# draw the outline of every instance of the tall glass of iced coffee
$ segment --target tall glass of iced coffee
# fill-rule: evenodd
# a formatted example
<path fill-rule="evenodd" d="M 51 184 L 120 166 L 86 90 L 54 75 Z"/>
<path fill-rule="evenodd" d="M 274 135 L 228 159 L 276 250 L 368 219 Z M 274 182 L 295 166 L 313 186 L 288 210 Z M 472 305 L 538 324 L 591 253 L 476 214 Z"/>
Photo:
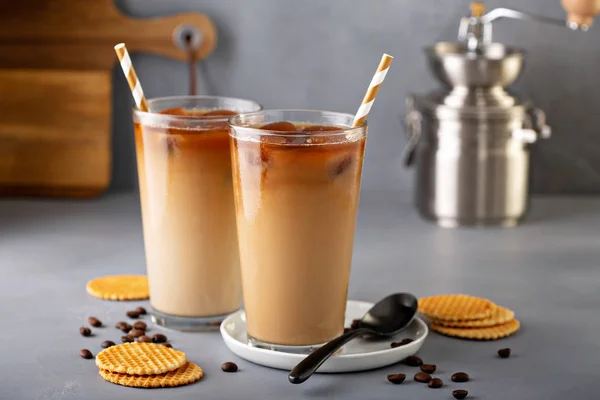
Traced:
<path fill-rule="evenodd" d="M 147 268 L 153 321 L 160 325 L 181 330 L 202 330 L 217 326 L 224 316 L 238 309 L 242 299 L 231 168 L 231 160 L 228 118 L 238 113 L 261 110 L 260 104 L 250 101 L 230 98 L 199 96 L 185 96 L 149 100 L 149 112 L 134 110 L 134 127 Z"/>
<path fill-rule="evenodd" d="M 333 112 L 298 110 L 272 110 L 238 115 L 230 119 L 232 143 L 233 178 L 247 328 L 250 345 L 292 352 L 307 352 L 341 334 L 344 328 L 344 319 L 356 221 L 367 126 L 351 127 L 353 115 Z"/>

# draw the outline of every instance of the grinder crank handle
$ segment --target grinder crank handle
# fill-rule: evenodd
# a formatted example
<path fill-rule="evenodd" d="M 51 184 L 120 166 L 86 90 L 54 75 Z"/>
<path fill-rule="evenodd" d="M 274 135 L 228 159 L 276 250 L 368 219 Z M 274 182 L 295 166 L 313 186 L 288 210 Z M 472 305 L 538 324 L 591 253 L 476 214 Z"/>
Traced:
<path fill-rule="evenodd" d="M 479 1 L 472 2 L 470 5 L 471 13 L 470 17 L 478 20 L 478 23 L 486 25 L 503 18 L 533 21 L 550 24 L 565 26 L 575 30 L 579 29 L 583 30 L 587 30 L 592 26 L 594 17 L 600 13 L 600 0 L 561 0 L 562 5 L 567 14 L 566 20 L 547 17 L 503 7 L 497 8 L 485 13 L 485 6 L 483 2 Z"/>
<path fill-rule="evenodd" d="M 561 3 L 567 15 L 567 23 L 573 27 L 581 27 L 587 29 L 592 26 L 595 16 L 600 13 L 600 0 L 561 0 Z"/>
<path fill-rule="evenodd" d="M 480 52 L 483 46 L 486 46 L 492 43 L 492 23 L 497 20 L 505 18 L 528 21 L 533 21 L 567 27 L 573 30 L 578 30 L 587 31 L 592 25 L 594 16 L 600 12 L 600 0 L 562 0 L 563 6 L 567 12 L 567 20 L 546 17 L 503 7 L 494 9 L 485 14 L 485 4 L 480 1 L 472 2 L 470 6 L 471 11 L 469 16 L 462 18 L 459 25 L 458 40 L 466 43 L 469 50 L 473 51 Z"/>

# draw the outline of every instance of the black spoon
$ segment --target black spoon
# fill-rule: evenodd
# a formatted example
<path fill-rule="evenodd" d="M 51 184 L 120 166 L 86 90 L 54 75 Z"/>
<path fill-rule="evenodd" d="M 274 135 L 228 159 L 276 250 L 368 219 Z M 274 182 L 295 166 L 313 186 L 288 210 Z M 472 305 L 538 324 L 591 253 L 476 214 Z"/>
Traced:
<path fill-rule="evenodd" d="M 345 344 L 354 338 L 365 335 L 370 335 L 382 337 L 390 336 L 394 335 L 407 327 L 413 319 L 417 311 L 417 307 L 418 303 L 416 297 L 411 294 L 405 293 L 399 293 L 390 295 L 381 300 L 372 307 L 362 318 L 358 324 L 358 328 L 350 331 L 336 338 L 314 351 L 303 360 L 292 370 L 288 376 L 290 382 L 294 384 L 299 384 L 305 381 L 332 355 Z"/>

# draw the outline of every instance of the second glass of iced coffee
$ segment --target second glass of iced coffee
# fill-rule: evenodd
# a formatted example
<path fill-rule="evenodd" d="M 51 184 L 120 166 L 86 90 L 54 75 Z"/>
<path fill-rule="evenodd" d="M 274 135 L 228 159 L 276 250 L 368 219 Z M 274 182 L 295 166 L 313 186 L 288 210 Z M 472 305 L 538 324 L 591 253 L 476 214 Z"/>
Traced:
<path fill-rule="evenodd" d="M 273 110 L 242 114 L 231 118 L 233 177 L 245 309 L 249 345 L 291 352 L 307 352 L 343 333 L 346 304 L 367 128 L 366 123 L 352 128 L 353 115 L 333 112 L 301 110 Z"/>
<path fill-rule="evenodd" d="M 230 98 L 202 96 L 184 96 L 148 100 L 149 112 L 134 110 L 135 137 L 147 268 L 153 321 L 160 325 L 182 330 L 202 330 L 215 328 L 225 315 L 239 309 L 242 299 L 231 168 L 231 159 L 228 118 L 236 113 L 261 110 L 260 104 L 250 101 Z"/>

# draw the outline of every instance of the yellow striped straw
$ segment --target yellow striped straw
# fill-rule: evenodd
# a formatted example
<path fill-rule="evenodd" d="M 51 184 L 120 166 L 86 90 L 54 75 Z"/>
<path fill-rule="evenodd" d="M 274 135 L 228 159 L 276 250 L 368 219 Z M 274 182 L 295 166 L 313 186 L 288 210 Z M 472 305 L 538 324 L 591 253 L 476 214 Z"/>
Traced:
<path fill-rule="evenodd" d="M 352 127 L 358 127 L 364 123 L 377 95 L 381 85 L 384 80 L 392 62 L 393 57 L 385 53 L 382 58 L 375 74 L 371 82 L 353 121 Z"/>
<path fill-rule="evenodd" d="M 142 89 L 141 84 L 134 69 L 128 52 L 124 43 L 119 43 L 114 48 L 121 65 L 122 69 L 127 80 L 135 102 L 139 110 L 147 112 L 149 111 L 147 102 Z"/>

